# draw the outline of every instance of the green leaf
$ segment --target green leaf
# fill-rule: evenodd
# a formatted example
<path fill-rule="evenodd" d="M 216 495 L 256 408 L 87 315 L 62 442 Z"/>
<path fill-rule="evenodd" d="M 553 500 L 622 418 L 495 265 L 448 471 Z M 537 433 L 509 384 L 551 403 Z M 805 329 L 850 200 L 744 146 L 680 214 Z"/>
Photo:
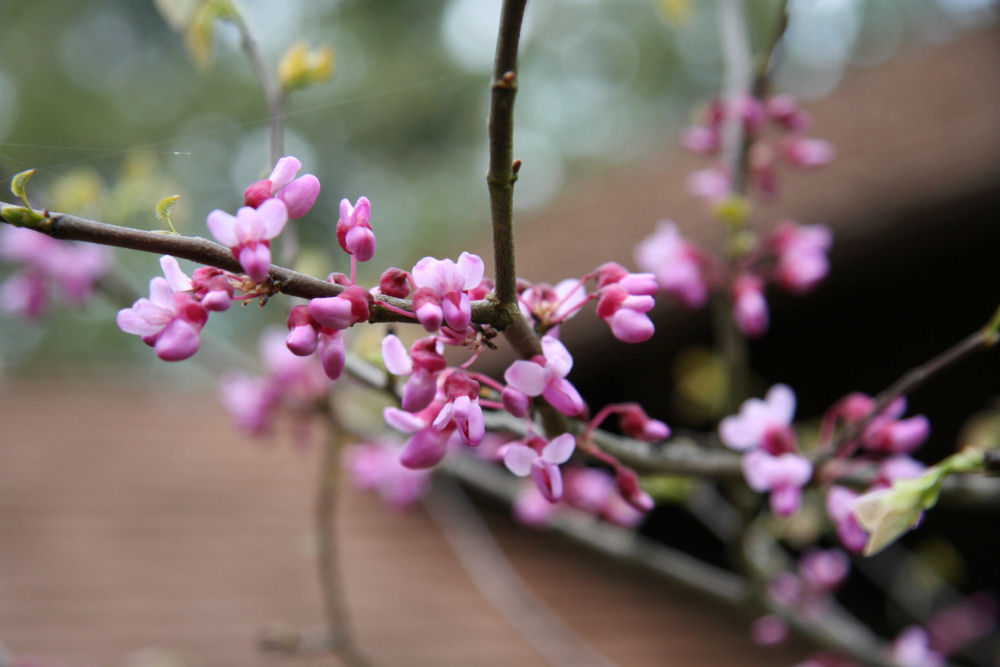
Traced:
<path fill-rule="evenodd" d="M 26 193 L 26 185 L 35 172 L 35 169 L 30 169 L 18 173 L 14 175 L 11 181 L 11 192 L 20 199 L 30 208 Z"/>

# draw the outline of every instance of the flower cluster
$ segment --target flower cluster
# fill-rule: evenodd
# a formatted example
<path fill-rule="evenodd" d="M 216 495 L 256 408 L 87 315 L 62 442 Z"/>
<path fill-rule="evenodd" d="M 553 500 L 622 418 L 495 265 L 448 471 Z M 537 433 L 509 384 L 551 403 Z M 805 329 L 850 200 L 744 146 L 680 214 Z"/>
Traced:
<path fill-rule="evenodd" d="M 749 486 L 757 492 L 770 492 L 770 501 L 773 511 L 780 516 L 790 516 L 798 510 L 801 500 L 801 488 L 812 476 L 812 464 L 799 451 L 796 434 L 791 425 L 796 403 L 795 393 L 787 386 L 781 384 L 771 387 L 764 400 L 752 398 L 743 403 L 739 414 L 724 418 L 719 424 L 719 437 L 726 446 L 744 453 L 742 460 L 744 476 Z"/>
<path fill-rule="evenodd" d="M 769 327 L 770 316 L 765 294 L 767 283 L 773 283 L 792 294 L 803 294 L 816 287 L 829 272 L 828 252 L 832 241 L 832 232 L 825 225 L 803 225 L 791 220 L 782 220 L 769 234 L 729 262 L 701 248 L 681 235 L 675 223 L 668 221 L 661 222 L 654 233 L 641 242 L 635 250 L 637 264 L 654 274 L 660 289 L 670 294 L 689 307 L 705 306 L 710 290 L 727 291 L 733 306 L 733 319 L 745 336 L 756 337 L 763 335 Z"/>
<path fill-rule="evenodd" d="M 715 100 L 708 105 L 699 124 L 685 128 L 682 138 L 683 145 L 694 152 L 717 157 L 722 150 L 724 125 L 731 118 L 739 118 L 748 146 L 747 160 L 750 181 L 764 196 L 774 196 L 778 190 L 778 164 L 782 162 L 794 168 L 816 168 L 829 163 L 834 157 L 834 148 L 829 142 L 807 136 L 811 123 L 811 116 L 790 95 L 775 95 L 763 101 L 749 96 L 729 102 Z M 723 199 L 731 192 L 730 177 L 727 166 L 719 163 L 692 174 L 687 181 L 688 189 L 695 195 L 711 200 Z M 771 136 L 768 130 L 772 130 L 777 136 Z"/>
<path fill-rule="evenodd" d="M 324 402 L 331 383 L 314 357 L 299 357 L 289 352 L 284 342 L 284 335 L 278 330 L 270 330 L 261 337 L 259 349 L 265 372 L 264 376 L 253 376 L 240 372 L 228 374 L 222 378 L 220 393 L 222 403 L 238 426 L 252 434 L 262 434 L 271 431 L 278 410 L 282 407 L 296 414 L 307 414 L 317 405 Z M 296 439 L 299 443 L 308 441 L 308 434 L 305 430 L 304 421 L 296 419 L 295 426 L 299 429 Z"/>
<path fill-rule="evenodd" d="M 107 247 L 61 241 L 30 229 L 4 225 L 0 232 L 0 258 L 23 267 L 6 279 L 0 287 L 0 310 L 32 320 L 39 318 L 46 313 L 53 295 L 57 295 L 68 304 L 79 305 L 89 298 L 98 282 L 106 272 L 112 257 Z"/>

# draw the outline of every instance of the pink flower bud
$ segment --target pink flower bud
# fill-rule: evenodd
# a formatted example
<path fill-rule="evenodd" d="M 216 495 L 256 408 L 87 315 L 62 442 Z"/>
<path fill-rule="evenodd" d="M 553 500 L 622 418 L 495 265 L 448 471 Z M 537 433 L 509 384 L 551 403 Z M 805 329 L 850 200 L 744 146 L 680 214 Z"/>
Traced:
<path fill-rule="evenodd" d="M 443 320 L 443 314 L 440 299 L 435 291 L 429 287 L 421 287 L 416 290 L 413 297 L 413 302 L 414 312 L 421 323 L 427 331 L 431 332 L 438 331 L 441 327 Z"/>
<path fill-rule="evenodd" d="M 292 219 L 301 218 L 309 212 L 315 203 L 321 188 L 318 178 L 312 174 L 306 174 L 289 183 L 277 193 L 277 197 L 285 203 L 288 211 L 288 217 Z"/>
<path fill-rule="evenodd" d="M 244 205 L 255 209 L 272 196 L 272 182 L 267 179 L 263 179 L 254 183 L 247 188 L 244 193 Z"/>
<path fill-rule="evenodd" d="M 289 329 L 289 333 L 286 339 L 286 346 L 292 353 L 298 356 L 307 356 L 312 354 L 316 351 L 318 344 L 318 335 L 317 326 L 310 315 L 308 306 L 299 305 L 292 308 L 287 319 L 287 325 Z"/>
<path fill-rule="evenodd" d="M 392 267 L 385 270 L 380 278 L 379 286 L 379 290 L 382 294 L 398 298 L 404 298 L 408 296 L 410 292 L 409 276 L 407 272 L 398 268 Z"/>
<path fill-rule="evenodd" d="M 506 386 L 501 395 L 502 403 L 504 407 L 509 413 L 515 417 L 520 418 L 527 416 L 531 402 L 529 397 L 522 392 L 512 387 Z"/>
<path fill-rule="evenodd" d="M 647 415 L 640 405 L 634 403 L 625 405 L 619 415 L 620 423 L 623 431 L 631 437 L 650 442 L 656 442 L 666 439 L 670 433 L 669 427 L 661 421 L 652 419 Z"/>
<path fill-rule="evenodd" d="M 619 466 L 616 471 L 616 483 L 620 493 L 625 501 L 630 505 L 641 512 L 647 512 L 653 509 L 655 503 L 651 496 L 642 489 L 639 483 L 637 474 L 632 470 L 623 466 Z"/>
<path fill-rule="evenodd" d="M 443 459 L 447 451 L 448 433 L 432 429 L 423 429 L 416 432 L 407 442 L 400 456 L 400 463 L 408 469 L 423 469 L 433 467 Z"/>
<path fill-rule="evenodd" d="M 404 387 L 401 403 L 403 410 L 410 412 L 419 412 L 431 404 L 436 394 L 437 388 L 437 379 L 435 375 L 423 369 L 418 369 L 412 375 Z"/>
<path fill-rule="evenodd" d="M 755 275 L 745 274 L 736 279 L 733 289 L 733 314 L 735 322 L 741 331 L 749 337 L 759 337 L 767 331 L 769 324 L 769 315 L 768 306 L 763 293 L 763 281 Z"/>
<path fill-rule="evenodd" d="M 331 380 L 335 380 L 339 378 L 343 371 L 346 360 L 346 353 L 342 336 L 338 330 L 330 334 L 323 331 L 319 336 L 318 347 L 318 351 L 324 372 Z"/>
<path fill-rule="evenodd" d="M 346 329 L 356 323 L 368 320 L 370 313 L 370 306 L 374 298 L 363 288 L 356 285 L 349 287 L 336 297 L 313 298 L 308 305 L 309 312 L 313 319 L 321 325 L 328 328 L 338 330 Z"/>

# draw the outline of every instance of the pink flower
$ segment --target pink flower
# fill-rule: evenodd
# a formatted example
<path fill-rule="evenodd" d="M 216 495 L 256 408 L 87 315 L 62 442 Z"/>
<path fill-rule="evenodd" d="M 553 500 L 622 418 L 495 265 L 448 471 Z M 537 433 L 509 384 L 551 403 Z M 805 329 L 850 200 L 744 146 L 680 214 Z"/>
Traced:
<path fill-rule="evenodd" d="M 180 270 L 175 258 L 163 255 L 160 261 L 167 278 L 155 277 L 150 281 L 150 297 L 137 300 L 131 308 L 120 310 L 117 316 L 117 324 L 123 331 L 141 336 L 143 341 L 154 348 L 158 356 L 165 361 L 177 361 L 189 358 L 196 352 L 200 344 L 200 331 L 209 317 L 206 310 L 187 289 L 191 288 L 191 282 Z"/>
<path fill-rule="evenodd" d="M 531 475 L 542 495 L 551 502 L 559 500 L 563 493 L 562 477 L 558 466 L 570 459 L 576 444 L 573 434 L 564 433 L 547 442 L 543 438 L 533 437 L 523 443 L 509 443 L 501 449 L 505 466 L 514 474 L 520 477 Z"/>
<path fill-rule="evenodd" d="M 795 412 L 796 402 L 795 394 L 787 385 L 778 384 L 771 387 L 764 400 L 753 398 L 749 399 L 742 404 L 739 414 L 724 418 L 719 424 L 719 436 L 723 443 L 730 448 L 741 451 L 756 447 L 762 447 L 775 454 L 791 451 L 795 448 L 795 435 L 790 425 Z"/>
<path fill-rule="evenodd" d="M 555 512 L 556 508 L 539 490 L 536 486 L 528 485 L 515 498 L 512 509 L 515 520 L 523 525 L 531 527 L 542 527 L 547 525 Z"/>
<path fill-rule="evenodd" d="M 585 407 L 582 399 L 573 385 L 565 379 L 572 367 L 574 359 L 558 339 L 548 335 L 543 337 L 541 342 L 544 356 L 537 356 L 531 360 L 516 360 L 505 372 L 504 377 L 509 387 L 528 396 L 542 396 L 555 408 L 566 415 L 573 416 L 580 414 Z"/>
<path fill-rule="evenodd" d="M 642 268 L 653 273 L 661 289 L 676 296 L 686 305 L 692 307 L 700 307 L 706 303 L 708 296 L 708 286 L 702 276 L 702 261 L 698 249 L 682 237 L 675 223 L 668 221 L 659 222 L 656 232 L 644 240 L 636 247 L 635 256 L 637 264 Z"/>
<path fill-rule="evenodd" d="M 409 412 L 418 412 L 432 403 L 437 390 L 437 376 L 448 366 L 443 354 L 443 345 L 435 338 L 431 337 L 416 341 L 413 346 L 413 358 L 408 355 L 402 342 L 394 335 L 388 335 L 382 341 L 382 354 L 387 370 L 394 375 L 411 375 L 403 390 L 402 403 L 403 409 Z"/>
<path fill-rule="evenodd" d="M 368 261 L 373 257 L 376 247 L 376 239 L 370 223 L 371 207 L 369 200 L 362 196 L 357 201 L 356 206 L 351 206 L 349 200 L 343 199 L 340 204 L 340 218 L 337 224 L 337 238 L 343 250 L 363 262 Z"/>
<path fill-rule="evenodd" d="M 922 626 L 913 625 L 905 629 L 893 642 L 891 656 L 893 663 L 904 667 L 938 667 L 946 664 L 944 656 L 931 649 L 929 635 Z"/>
<path fill-rule="evenodd" d="M 692 195 L 711 202 L 716 202 L 725 198 L 730 192 L 731 183 L 728 173 L 720 167 L 710 167 L 690 173 L 686 179 L 685 184 L 687 189 Z"/>
<path fill-rule="evenodd" d="M 812 590 L 831 592 L 836 590 L 846 578 L 850 569 L 850 557 L 843 551 L 837 548 L 826 550 L 814 547 L 805 552 L 799 560 L 799 575 L 806 586 Z"/>
<path fill-rule="evenodd" d="M 261 434 L 270 430 L 272 423 L 274 410 L 280 400 L 280 395 L 269 380 L 263 377 L 255 377 L 242 373 L 231 373 L 222 377 L 220 388 L 220 396 L 223 406 L 230 415 L 237 427 L 255 435 Z"/>
<path fill-rule="evenodd" d="M 655 304 L 653 297 L 646 295 L 630 295 L 622 285 L 615 283 L 601 289 L 596 313 L 608 323 L 614 336 L 624 342 L 635 343 L 647 341 L 655 332 L 655 326 L 647 314 Z"/>
<path fill-rule="evenodd" d="M 335 297 L 321 297 L 310 300 L 308 307 L 309 313 L 313 319 L 323 327 L 333 330 L 342 330 L 350 327 L 357 323 L 367 321 L 370 316 L 370 309 L 374 299 L 368 291 L 357 285 L 351 285 Z"/>
<path fill-rule="evenodd" d="M 443 396 L 440 400 L 436 400 L 428 407 L 416 414 L 390 407 L 384 409 L 383 414 L 386 424 L 412 435 L 406 443 L 400 455 L 400 463 L 408 469 L 421 469 L 433 467 L 442 460 L 447 452 L 448 442 L 455 430 L 453 425 L 447 424 L 440 430 L 431 425 L 443 406 Z"/>
<path fill-rule="evenodd" d="M 781 155 L 791 164 L 799 167 L 814 168 L 826 165 L 833 160 L 835 152 L 833 145 L 829 141 L 799 136 L 792 136 L 784 140 L 780 146 Z"/>
<path fill-rule="evenodd" d="M 521 312 L 527 318 L 533 318 L 543 331 L 548 331 L 565 320 L 573 317 L 588 300 L 585 284 L 579 279 L 566 279 L 553 286 L 546 284 L 531 285 L 520 291 L 518 299 Z"/>
<path fill-rule="evenodd" d="M 791 516 L 797 512 L 801 501 L 801 487 L 812 477 L 812 467 L 808 460 L 798 454 L 786 453 L 775 457 L 763 450 L 754 450 L 744 455 L 741 462 L 744 476 L 750 488 L 758 492 L 770 492 L 770 503 L 773 511 L 780 516 Z"/>
<path fill-rule="evenodd" d="M 477 446 L 482 440 L 485 433 L 484 417 L 479 402 L 480 384 L 462 371 L 454 371 L 449 374 L 444 382 L 444 390 L 446 401 L 432 423 L 433 428 L 439 431 L 453 423 L 462 439 L 468 446 Z"/>
<path fill-rule="evenodd" d="M 269 178 L 257 182 L 248 187 L 244 194 L 245 206 L 256 208 L 272 197 L 277 197 L 286 205 L 288 219 L 296 219 L 302 217 L 313 207 L 320 191 L 320 182 L 316 176 L 309 174 L 294 178 L 301 168 L 301 162 L 295 157 L 287 156 L 278 160 Z"/>
<path fill-rule="evenodd" d="M 814 225 L 804 226 L 792 221 L 784 221 L 777 226 L 772 235 L 772 242 L 777 255 L 776 279 L 783 287 L 794 293 L 803 293 L 813 288 L 823 280 L 829 271 L 829 261 L 827 256 L 832 240 L 832 231 L 824 225 Z"/>
<path fill-rule="evenodd" d="M 231 248 L 247 275 L 255 282 L 261 282 L 268 277 L 271 262 L 270 241 L 280 233 L 286 224 L 288 216 L 285 204 L 280 199 L 267 199 L 256 209 L 246 206 L 240 208 L 235 217 L 219 209 L 213 211 L 208 215 L 207 224 L 214 237 L 221 243 Z"/>
<path fill-rule="evenodd" d="M 860 525 L 850 508 L 851 504 L 861 495 L 849 488 L 838 486 L 832 486 L 827 494 L 826 503 L 827 513 L 833 523 L 840 541 L 845 548 L 852 553 L 858 554 L 862 553 L 868 539 L 868 534 Z"/>
<path fill-rule="evenodd" d="M 345 452 L 347 467 L 356 485 L 361 489 L 375 491 L 388 503 L 395 508 L 401 509 L 411 506 L 423 495 L 430 483 L 430 473 L 426 470 L 415 470 L 401 465 L 399 448 L 391 445 L 378 443 L 365 443 L 350 446 Z"/>
<path fill-rule="evenodd" d="M 783 94 L 770 97 L 766 103 L 767 114 L 772 120 L 777 122 L 787 130 L 794 132 L 803 132 L 808 130 L 811 123 L 810 114 L 801 108 L 795 98 L 790 95 Z"/>
<path fill-rule="evenodd" d="M 483 280 L 484 262 L 479 256 L 464 251 L 456 263 L 449 259 L 439 260 L 432 257 L 425 257 L 416 264 L 411 273 L 418 288 L 428 288 L 425 293 L 438 300 L 441 316 L 448 327 L 458 332 L 464 332 L 471 324 L 471 301 L 466 291 L 477 288 Z M 418 318 L 427 329 L 433 331 L 434 313 L 426 309 L 428 302 L 417 306 L 417 295 L 414 295 L 414 305 Z"/>
<path fill-rule="evenodd" d="M 767 302 L 764 296 L 764 282 L 758 277 L 751 274 L 742 274 L 736 278 L 733 287 L 733 317 L 738 328 L 747 336 L 753 338 L 759 337 L 767 331 L 769 324 L 769 311 Z"/>

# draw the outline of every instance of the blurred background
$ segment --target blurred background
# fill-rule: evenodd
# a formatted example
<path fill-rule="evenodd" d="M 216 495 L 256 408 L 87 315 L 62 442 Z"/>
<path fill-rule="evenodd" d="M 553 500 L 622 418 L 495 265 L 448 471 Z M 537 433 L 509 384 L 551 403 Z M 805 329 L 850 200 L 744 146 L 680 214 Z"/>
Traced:
<path fill-rule="evenodd" d="M 182 364 L 165 364 L 114 325 L 114 314 L 129 303 L 101 297 L 80 308 L 55 308 L 37 323 L 0 315 L 1 434 L 0 555 L 0 638 L 19 652 L 42 651 L 74 664 L 122 664 L 128 651 L 147 645 L 180 647 L 181 664 L 257 664 L 252 635 L 272 619 L 317 624 L 320 613 L 308 555 L 310 459 L 290 448 L 252 449 L 226 423 L 212 396 L 221 369 L 256 362 L 230 351 L 233 340 L 252 351 L 263 328 L 285 323 L 286 307 L 242 308 L 212 318 L 199 357 Z M 764 228 L 782 215 L 836 229 L 831 280 L 807 299 L 774 298 L 772 332 L 749 349 L 758 388 L 783 380 L 799 389 L 801 417 L 812 418 L 849 390 L 874 392 L 983 323 L 999 302 L 995 276 L 1000 190 L 1000 50 L 996 4 L 985 0 L 794 0 L 773 88 L 797 95 L 816 118 L 813 134 L 837 145 L 838 160 L 825 171 L 790 178 L 779 202 L 761 207 L 753 223 Z M 213 208 L 236 211 L 246 186 L 269 173 L 267 105 L 233 26 L 220 22 L 200 65 L 152 2 L 48 0 L 40 3 L 0 1 L 0 181 L 35 167 L 28 193 L 37 205 L 117 224 L 157 230 L 154 206 L 166 195 L 181 194 L 172 220 L 181 233 L 208 237 L 204 219 Z M 243 0 L 244 17 L 272 67 L 295 40 L 334 48 L 334 78 L 289 96 L 285 148 L 324 184 L 317 207 L 296 225 L 305 248 L 297 268 L 318 277 L 349 268 L 333 237 L 340 198 L 371 198 L 379 252 L 361 281 L 372 283 L 385 265 L 408 267 L 425 254 L 450 258 L 467 248 L 489 257 L 485 121 L 499 1 Z M 516 192 L 520 273 L 533 281 L 578 276 L 611 259 L 633 268 L 632 247 L 666 217 L 707 247 L 719 243 L 719 230 L 701 203 L 683 189 L 685 175 L 705 162 L 680 150 L 679 132 L 718 91 L 723 77 L 714 4 L 676 0 L 544 0 L 529 3 L 521 51 L 514 154 L 523 161 Z M 479 608 L 474 587 L 440 575 L 457 567 L 429 521 L 382 514 L 376 501 L 349 494 L 344 530 L 356 538 L 345 557 L 362 643 L 383 647 L 385 664 L 467 664 L 487 644 L 496 664 L 543 664 L 494 613 Z M 650 596 L 645 579 L 598 561 L 558 574 L 578 554 L 564 544 L 540 544 L 511 529 L 496 509 L 490 523 L 529 581 L 582 633 L 620 664 L 647 664 L 686 636 L 702 635 L 677 664 L 789 664 L 805 653 L 799 646 L 779 655 L 750 647 L 743 623 L 672 590 Z M 581 349 L 573 380 L 592 405 L 634 398 L 672 425 L 708 428 L 719 418 L 719 369 L 707 316 L 664 305 L 656 310 L 658 337 L 648 346 L 624 346 L 583 316 L 568 324 L 565 338 Z M 948 375 L 912 404 L 935 424 L 927 461 L 935 460 L 969 437 L 997 438 L 997 359 L 992 354 Z M 931 532 L 906 542 L 961 590 L 998 589 L 995 534 L 978 529 L 996 514 L 960 511 L 930 515 Z M 722 561 L 721 547 L 682 511 L 663 505 L 644 524 L 644 533 L 707 559 Z M 156 256 L 116 251 L 122 293 L 140 293 L 159 270 Z M 763 43 L 773 26 L 775 2 L 747 1 L 755 43 Z M 889 636 L 906 615 L 880 606 L 864 619 Z M 861 582 L 844 595 L 860 611 L 879 593 Z M 580 600 L 614 600 L 617 624 Z M 129 406 L 130 421 L 101 407 L 106 396 Z M 404 638 L 422 606 L 434 610 Z M 140 663 L 180 657 L 159 653 L 139 656 Z M 234 553 L 262 553 L 232 568 Z M 403 558 L 397 539 L 418 544 Z M 679 632 L 658 638 L 658 627 L 670 624 Z M 0 263 L 0 281 L 15 270 Z"/>

